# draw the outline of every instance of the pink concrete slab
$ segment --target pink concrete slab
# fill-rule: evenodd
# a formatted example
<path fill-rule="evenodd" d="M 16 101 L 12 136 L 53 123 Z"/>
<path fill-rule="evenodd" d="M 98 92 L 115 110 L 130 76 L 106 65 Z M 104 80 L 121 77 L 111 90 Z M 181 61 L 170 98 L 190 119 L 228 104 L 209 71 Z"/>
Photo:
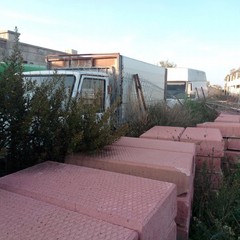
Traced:
<path fill-rule="evenodd" d="M 160 139 L 164 140 L 168 140 L 179 141 L 181 134 L 183 133 L 184 129 L 183 127 L 179 127 L 161 126 L 154 126 L 154 127 L 150 129 L 140 136 L 140 138 Z"/>
<path fill-rule="evenodd" d="M 236 123 L 240 123 L 240 117 L 239 115 L 225 114 L 221 113 L 215 120 L 215 122 L 229 122 Z"/>
<path fill-rule="evenodd" d="M 204 122 L 206 123 L 197 124 L 197 127 L 206 128 L 216 128 L 220 130 L 223 137 L 235 137 L 240 138 L 240 123 L 222 122 Z"/>
<path fill-rule="evenodd" d="M 112 145 L 119 146 L 134 147 L 151 149 L 155 149 L 167 151 L 178 152 L 191 153 L 194 157 L 196 154 L 196 147 L 194 143 L 180 142 L 164 140 L 156 139 L 142 138 L 126 137 L 122 137 Z"/>
<path fill-rule="evenodd" d="M 193 143 L 184 143 L 172 141 L 160 140 L 150 139 L 144 138 L 122 137 L 112 145 L 120 146 L 144 148 L 151 149 L 170 150 L 180 152 L 187 152 L 192 154 L 195 155 L 195 144 Z M 184 226 L 190 221 L 191 213 L 191 204 L 193 193 L 193 184 L 191 188 L 190 187 L 190 192 L 181 195 L 177 197 L 177 216 L 175 220 L 178 225 Z"/>
<path fill-rule="evenodd" d="M 240 151 L 236 151 L 226 150 L 225 152 L 225 156 L 228 161 L 233 164 L 240 164 Z"/>
<path fill-rule="evenodd" d="M 181 226 L 177 226 L 177 240 L 188 240 L 189 238 L 189 228 L 187 226 L 183 227 Z"/>
<path fill-rule="evenodd" d="M 180 226 L 184 226 L 182 227 L 188 226 L 189 228 L 189 225 L 192 213 L 192 208 L 193 194 L 194 190 L 193 185 L 191 189 L 188 193 L 184 194 L 181 195 L 177 197 L 177 216 L 175 220 L 177 225 Z"/>
<path fill-rule="evenodd" d="M 0 235 L 0 239 L 5 240 L 25 240 L 54 239 L 65 240 L 69 239 L 74 240 L 100 240 L 113 239 L 138 240 L 138 233 L 135 231 L 94 218 L 68 210 L 24 196 L 0 189 Z"/>
<path fill-rule="evenodd" d="M 168 229 L 168 233 L 166 238 L 164 239 L 169 240 L 176 240 L 177 231 L 177 227 L 175 222 L 173 221 Z"/>
<path fill-rule="evenodd" d="M 224 144 L 224 150 L 227 150 L 228 148 L 228 138 L 223 138 Z"/>
<path fill-rule="evenodd" d="M 20 194 L 70 210 L 114 224 L 134 230 L 138 232 L 141 239 L 165 239 L 167 235 L 167 231 L 176 216 L 176 187 L 174 184 L 121 174 L 71 165 L 52 162 L 46 162 L 30 168 L 5 176 L 0 179 L 0 188 Z"/>
<path fill-rule="evenodd" d="M 180 139 L 181 142 L 192 142 L 196 144 L 196 155 L 199 156 L 204 156 L 223 157 L 224 155 L 224 142 L 221 133 L 219 129 L 211 128 L 199 128 L 201 127 L 196 128 L 192 127 L 187 127 L 189 128 L 186 128 L 182 135 Z"/>
<path fill-rule="evenodd" d="M 240 151 L 240 138 L 227 138 L 227 149 L 230 150 L 235 150 Z"/>
<path fill-rule="evenodd" d="M 211 171 L 220 172 L 222 168 L 221 169 L 222 158 L 209 157 L 205 157 L 197 156 L 196 159 L 196 169 L 197 171 L 201 171 L 202 169 L 206 169 L 207 171 Z"/>
<path fill-rule="evenodd" d="M 188 192 L 190 186 L 193 180 L 195 168 L 195 163 L 192 154 L 186 153 L 182 153 L 170 152 L 153 149 L 147 149 L 133 148 L 118 146 L 107 146 L 101 151 L 95 154 L 88 155 L 86 154 L 76 154 L 67 156 L 65 162 L 67 163 L 110 171 L 133 175 L 151 179 L 176 183 L 178 195 L 184 193 Z"/>

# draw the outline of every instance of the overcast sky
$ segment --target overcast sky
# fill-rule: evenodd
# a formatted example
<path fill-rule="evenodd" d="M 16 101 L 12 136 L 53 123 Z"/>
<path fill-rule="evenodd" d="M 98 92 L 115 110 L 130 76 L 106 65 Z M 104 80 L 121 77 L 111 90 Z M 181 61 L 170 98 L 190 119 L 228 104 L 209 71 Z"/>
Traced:
<path fill-rule="evenodd" d="M 81 53 L 96 53 L 119 52 L 123 55 L 155 64 L 163 59 L 176 63 L 178 67 L 187 67 L 205 71 L 211 84 L 223 85 L 225 76 L 231 69 L 240 67 L 240 0 L 234 0 L 118 0 L 40 0 L 26 0 L 22 1 L 16 0 L 3 1 L 1 0 L 0 29 L 5 30 L 14 30 L 16 25 L 20 33 L 20 41 L 31 44 L 63 51 L 67 49 L 74 49 Z"/>

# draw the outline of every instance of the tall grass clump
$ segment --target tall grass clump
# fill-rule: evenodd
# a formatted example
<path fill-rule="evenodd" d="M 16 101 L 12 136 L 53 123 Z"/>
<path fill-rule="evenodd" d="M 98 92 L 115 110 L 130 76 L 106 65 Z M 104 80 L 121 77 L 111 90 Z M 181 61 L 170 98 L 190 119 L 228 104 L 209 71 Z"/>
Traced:
<path fill-rule="evenodd" d="M 168 126 L 187 127 L 196 126 L 196 124 L 208 121 L 213 121 L 217 117 L 218 113 L 213 109 L 208 106 L 204 100 L 187 100 L 182 104 L 177 104 L 171 107 L 170 107 L 164 102 L 157 104 L 153 106 L 149 106 L 145 116 L 141 118 L 131 117 L 129 123 L 129 129 L 128 136 L 132 136 L 137 137 L 146 131 L 154 126 Z"/>
<path fill-rule="evenodd" d="M 211 240 L 215 239 L 220 240 L 240 240 L 240 165 L 234 165 L 229 168 L 229 164 L 223 164 L 222 170 L 223 168 L 224 175 L 220 185 L 217 190 L 212 190 L 209 176 L 203 170 L 202 174 L 201 181 L 195 180 L 195 184 L 193 206 L 192 220 L 191 224 L 190 239 L 195 240 L 203 240 L 201 239 Z"/>

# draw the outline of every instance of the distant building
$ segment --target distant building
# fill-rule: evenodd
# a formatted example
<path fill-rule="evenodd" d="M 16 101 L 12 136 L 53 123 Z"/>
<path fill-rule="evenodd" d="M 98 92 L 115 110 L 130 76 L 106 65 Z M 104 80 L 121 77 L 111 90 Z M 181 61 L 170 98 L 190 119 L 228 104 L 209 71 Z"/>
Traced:
<path fill-rule="evenodd" d="M 232 69 L 229 74 L 228 73 L 224 80 L 225 82 L 225 84 L 224 89 L 226 93 L 231 94 L 240 94 L 240 68 L 236 69 Z"/>
<path fill-rule="evenodd" d="M 73 53 L 77 53 L 77 51 L 72 49 L 68 50 L 65 52 L 60 51 L 46 48 L 29 44 L 20 42 L 20 48 L 22 52 L 24 63 L 39 65 L 46 65 L 45 58 L 48 55 L 60 54 Z M 7 31 L 0 30 L 0 60 L 1 62 L 3 56 L 9 56 L 13 48 L 15 37 L 17 33 L 13 31 L 5 30 Z"/>

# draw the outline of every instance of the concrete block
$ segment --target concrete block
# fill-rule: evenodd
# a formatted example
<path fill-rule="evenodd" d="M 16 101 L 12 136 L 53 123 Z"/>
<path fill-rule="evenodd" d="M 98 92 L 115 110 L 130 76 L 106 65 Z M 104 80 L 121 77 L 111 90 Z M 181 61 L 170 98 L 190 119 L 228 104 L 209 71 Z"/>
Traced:
<path fill-rule="evenodd" d="M 225 156 L 230 163 L 233 164 L 240 164 L 240 151 L 236 151 L 226 150 L 225 152 Z"/>
<path fill-rule="evenodd" d="M 89 155 L 85 154 L 77 154 L 66 156 L 65 162 L 67 163 L 110 171 L 127 174 L 162 181 L 170 182 L 176 184 L 178 195 L 188 192 L 190 186 L 194 175 L 195 167 L 195 163 L 192 154 L 186 153 L 182 153 L 170 152 L 153 149 L 147 149 L 133 148 L 118 146 L 107 146 L 101 151 L 97 153 Z"/>
<path fill-rule="evenodd" d="M 221 169 L 222 158 L 208 157 L 197 156 L 196 159 L 196 171 L 202 171 L 202 169 L 204 169 L 208 171 L 220 172 L 222 168 Z"/>
<path fill-rule="evenodd" d="M 235 150 L 240 151 L 240 138 L 227 138 L 227 149 L 230 150 Z"/>
<path fill-rule="evenodd" d="M 188 240 L 189 238 L 189 227 L 185 226 L 186 227 L 178 226 L 177 227 L 177 240 Z"/>
<path fill-rule="evenodd" d="M 240 123 L 240 116 L 238 115 L 226 114 L 222 113 L 213 121 L 218 122 L 229 122 L 236 123 Z"/>
<path fill-rule="evenodd" d="M 17 240 L 52 239 L 91 240 L 121 239 L 130 240 L 139 240 L 138 232 L 94 218 L 58 207 L 44 202 L 38 201 L 34 199 L 10 192 L 0 189 L 0 233 L 1 231 L 0 239 L 5 240 Z"/>
<path fill-rule="evenodd" d="M 192 215 L 192 208 L 193 194 L 194 190 L 193 187 L 192 187 L 190 192 L 181 195 L 177 197 L 177 215 L 175 220 L 177 225 L 179 226 L 183 226 L 183 227 L 187 226 L 189 227 L 190 220 Z"/>
<path fill-rule="evenodd" d="M 204 122 L 206 123 L 197 124 L 197 127 L 206 128 L 216 128 L 220 130 L 223 137 L 225 138 L 229 137 L 233 137 L 240 138 L 240 123 L 222 122 Z"/>
<path fill-rule="evenodd" d="M 168 233 L 166 238 L 164 239 L 169 240 L 176 240 L 177 232 L 177 227 L 175 221 L 173 221 L 168 230 Z"/>
<path fill-rule="evenodd" d="M 157 139 L 143 138 L 125 137 L 122 137 L 112 145 L 116 146 L 134 147 L 141 148 L 152 149 L 156 149 L 165 151 L 178 152 L 191 153 L 194 157 L 196 154 L 196 147 L 194 143 L 180 142 L 165 140 Z"/>
<path fill-rule="evenodd" d="M 46 162 L 0 178 L 0 188 L 20 194 L 76 212 L 133 230 L 138 231 L 140 239 L 166 239 L 168 229 L 176 216 L 176 187 L 174 184 L 121 174 L 94 169 L 53 162 Z"/>
<path fill-rule="evenodd" d="M 184 128 L 182 127 L 161 126 L 154 126 L 154 127 L 150 129 L 140 136 L 140 138 L 160 139 L 164 140 L 168 140 L 179 141 L 180 137 L 184 130 Z"/>
<path fill-rule="evenodd" d="M 221 133 L 219 129 L 209 128 L 199 128 L 201 127 L 196 128 L 192 127 L 189 127 L 185 129 L 180 138 L 181 143 L 182 142 L 191 142 L 196 144 L 196 156 L 200 156 L 224 157 L 224 142 Z"/>

